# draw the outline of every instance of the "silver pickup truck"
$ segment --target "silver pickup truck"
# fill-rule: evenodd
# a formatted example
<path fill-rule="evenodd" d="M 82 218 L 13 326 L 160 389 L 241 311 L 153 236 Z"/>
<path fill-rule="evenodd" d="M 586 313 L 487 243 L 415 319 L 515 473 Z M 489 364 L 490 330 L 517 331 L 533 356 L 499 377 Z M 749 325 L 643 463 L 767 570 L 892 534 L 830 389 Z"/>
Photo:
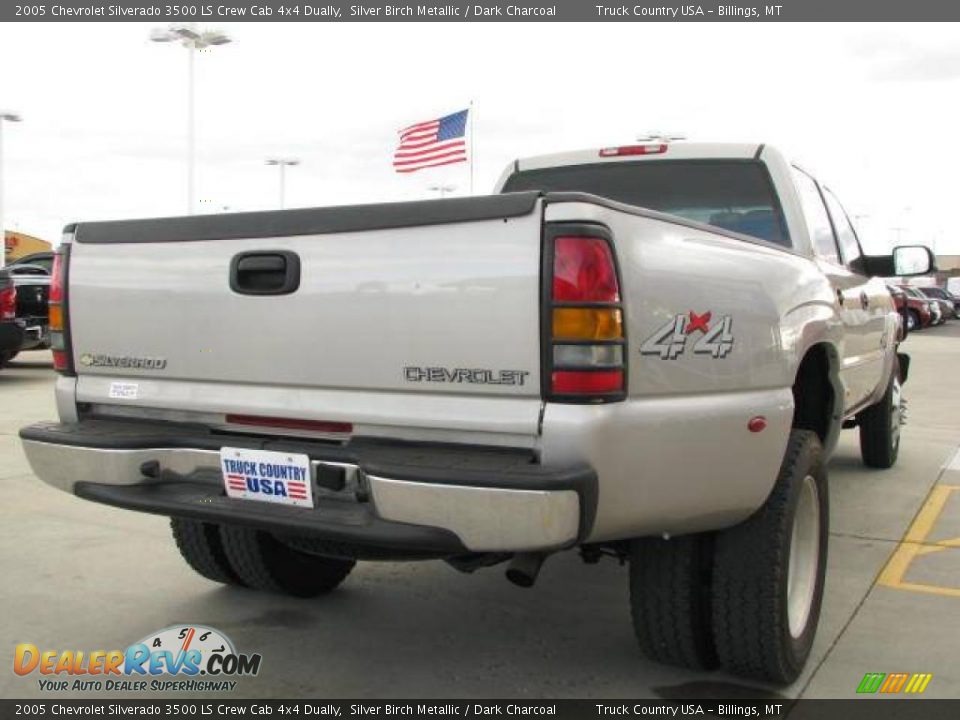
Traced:
<path fill-rule="evenodd" d="M 896 461 L 907 358 L 897 355 L 898 316 L 880 276 L 926 273 L 934 261 L 926 247 L 899 247 L 889 256 L 867 256 L 834 193 L 768 146 L 650 143 L 519 160 L 509 166 L 494 195 L 420 202 L 79 224 L 67 226 L 52 275 L 51 310 L 59 420 L 22 429 L 25 452 L 38 478 L 86 500 L 171 517 L 175 542 L 189 565 L 210 580 L 302 596 L 331 591 L 360 560 L 444 559 L 463 572 L 506 562 L 508 579 L 529 587 L 550 554 L 576 547 L 588 564 L 608 555 L 627 562 L 635 636 L 649 658 L 695 668 L 715 667 L 780 683 L 795 680 L 809 654 L 821 607 L 828 533 L 826 463 L 842 427 L 859 426 L 864 462 L 883 469 Z"/>

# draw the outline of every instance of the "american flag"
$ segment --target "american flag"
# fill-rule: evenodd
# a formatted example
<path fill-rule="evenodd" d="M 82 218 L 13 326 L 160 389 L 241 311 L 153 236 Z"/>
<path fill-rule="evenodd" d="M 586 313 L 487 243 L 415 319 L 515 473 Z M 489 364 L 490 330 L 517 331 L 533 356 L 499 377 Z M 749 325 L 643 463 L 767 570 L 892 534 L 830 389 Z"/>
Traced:
<path fill-rule="evenodd" d="M 306 485 L 304 482 L 294 481 L 287 481 L 287 487 L 289 498 L 300 500 L 305 500 L 307 497 Z"/>
<path fill-rule="evenodd" d="M 247 491 L 247 485 L 245 477 L 241 475 L 232 474 L 228 474 L 227 477 L 229 489 L 236 491 Z"/>
<path fill-rule="evenodd" d="M 414 124 L 399 131 L 400 138 L 393 162 L 394 169 L 399 173 L 407 173 L 426 168 L 463 162 L 467 161 L 465 135 L 467 119 L 469 110 L 467 109 L 437 119 Z"/>

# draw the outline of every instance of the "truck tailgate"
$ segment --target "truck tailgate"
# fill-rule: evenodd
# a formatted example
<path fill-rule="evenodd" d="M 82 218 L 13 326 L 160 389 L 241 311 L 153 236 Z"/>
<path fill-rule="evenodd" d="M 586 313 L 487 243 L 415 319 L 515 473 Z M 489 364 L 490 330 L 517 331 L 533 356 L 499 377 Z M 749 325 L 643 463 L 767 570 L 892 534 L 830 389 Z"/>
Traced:
<path fill-rule="evenodd" d="M 84 401 L 110 402 L 108 378 L 142 378 L 153 396 L 148 404 L 200 408 L 216 413 L 224 405 L 243 406 L 243 392 L 273 389 L 277 398 L 299 389 L 314 397 L 344 397 L 339 391 L 519 399 L 539 404 L 540 200 L 533 194 L 371 206 L 78 225 L 70 257 L 69 310 L 73 353 Z M 258 295 L 231 288 L 231 263 L 241 253 L 293 254 L 300 264 L 299 287 L 288 294 Z M 534 406 L 521 414 L 535 424 Z M 231 402 L 223 403 L 223 387 L 230 387 Z"/>

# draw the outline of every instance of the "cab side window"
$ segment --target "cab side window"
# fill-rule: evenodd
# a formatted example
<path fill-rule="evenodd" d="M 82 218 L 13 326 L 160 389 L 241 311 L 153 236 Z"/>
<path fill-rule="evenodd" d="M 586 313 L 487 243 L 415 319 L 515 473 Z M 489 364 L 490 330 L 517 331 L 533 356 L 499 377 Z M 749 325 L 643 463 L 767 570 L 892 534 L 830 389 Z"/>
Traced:
<path fill-rule="evenodd" d="M 856 233 L 845 211 L 836 196 L 827 188 L 823 188 L 823 195 L 836 232 L 842 259 L 845 265 L 855 271 L 862 271 L 862 253 Z"/>
<path fill-rule="evenodd" d="M 837 264 L 841 264 L 836 240 L 830 218 L 816 182 L 811 177 L 801 170 L 794 168 L 794 176 L 796 185 L 800 195 L 803 213 L 810 233 L 815 252 L 822 259 Z"/>

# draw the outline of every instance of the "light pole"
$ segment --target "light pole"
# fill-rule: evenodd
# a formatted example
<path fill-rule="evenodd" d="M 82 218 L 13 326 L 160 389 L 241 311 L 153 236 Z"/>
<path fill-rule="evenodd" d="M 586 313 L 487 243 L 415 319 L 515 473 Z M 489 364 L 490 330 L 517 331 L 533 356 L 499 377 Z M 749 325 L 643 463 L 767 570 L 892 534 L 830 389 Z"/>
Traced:
<path fill-rule="evenodd" d="M 438 192 L 440 197 L 440 198 L 444 198 L 447 193 L 452 192 L 457 189 L 457 185 L 447 184 L 441 184 L 429 186 L 428 190 L 432 192 Z"/>
<path fill-rule="evenodd" d="M 187 214 L 194 214 L 195 160 L 195 86 L 194 59 L 196 51 L 231 42 L 231 38 L 221 31 L 209 30 L 201 30 L 193 23 L 187 24 L 172 24 L 166 28 L 155 28 L 150 35 L 151 41 L 164 43 L 178 41 L 188 50 L 187 115 Z"/>
<path fill-rule="evenodd" d="M 277 166 L 279 169 L 279 208 L 284 210 L 285 204 L 285 184 L 286 186 L 285 176 L 286 168 L 296 166 L 300 164 L 300 159 L 291 157 L 272 157 L 266 159 L 266 165 L 271 166 Z"/>
<path fill-rule="evenodd" d="M 6 241 L 4 218 L 3 191 L 3 126 L 5 122 L 21 122 L 21 118 L 19 114 L 7 111 L 0 111 L 0 268 L 6 265 Z"/>

